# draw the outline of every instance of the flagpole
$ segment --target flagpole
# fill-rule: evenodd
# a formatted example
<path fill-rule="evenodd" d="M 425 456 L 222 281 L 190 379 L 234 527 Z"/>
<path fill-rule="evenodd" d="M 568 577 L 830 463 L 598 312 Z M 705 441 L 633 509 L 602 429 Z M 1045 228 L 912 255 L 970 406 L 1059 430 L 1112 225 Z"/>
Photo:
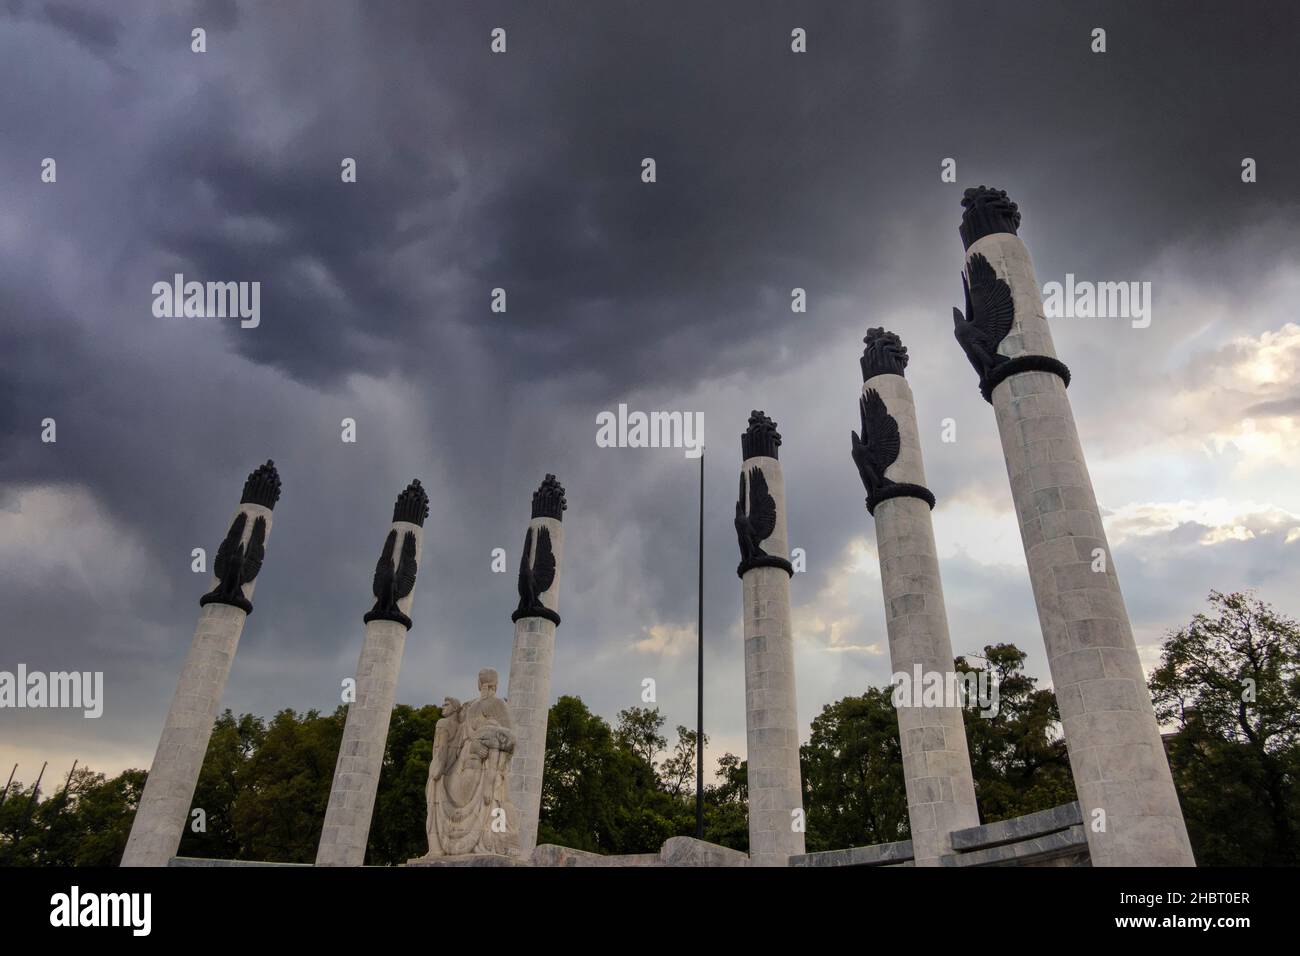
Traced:
<path fill-rule="evenodd" d="M 697 676 L 697 727 L 696 748 L 697 752 L 696 797 L 696 838 L 702 840 L 704 836 L 703 809 L 703 771 L 704 749 L 703 717 L 704 695 L 703 675 L 704 663 L 703 632 L 703 549 L 704 525 L 704 449 L 701 445 L 700 467 L 698 565 Z"/>

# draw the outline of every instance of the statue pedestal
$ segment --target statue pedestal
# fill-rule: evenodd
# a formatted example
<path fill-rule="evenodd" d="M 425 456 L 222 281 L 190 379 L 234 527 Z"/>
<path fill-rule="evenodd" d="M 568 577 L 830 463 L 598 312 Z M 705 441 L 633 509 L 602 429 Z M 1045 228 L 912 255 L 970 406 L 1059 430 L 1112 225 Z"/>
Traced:
<path fill-rule="evenodd" d="M 410 867 L 511 867 L 530 866 L 529 862 L 518 857 L 496 854 L 469 854 L 456 856 L 412 858 L 404 865 Z"/>

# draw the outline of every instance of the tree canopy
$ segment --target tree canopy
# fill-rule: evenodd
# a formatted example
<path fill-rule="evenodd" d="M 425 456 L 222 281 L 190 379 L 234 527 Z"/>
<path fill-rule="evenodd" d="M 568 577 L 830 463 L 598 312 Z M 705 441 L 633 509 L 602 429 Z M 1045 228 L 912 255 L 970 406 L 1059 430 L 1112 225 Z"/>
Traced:
<path fill-rule="evenodd" d="M 1210 611 L 1196 614 L 1188 625 L 1170 634 L 1165 641 L 1160 666 L 1150 675 L 1149 686 L 1161 722 L 1177 722 L 1178 731 L 1167 737 L 1167 751 L 1197 860 L 1202 865 L 1295 865 L 1300 862 L 1300 846 L 1295 821 L 1300 805 L 1296 784 L 1300 763 L 1300 627 L 1251 594 L 1210 592 Z"/>

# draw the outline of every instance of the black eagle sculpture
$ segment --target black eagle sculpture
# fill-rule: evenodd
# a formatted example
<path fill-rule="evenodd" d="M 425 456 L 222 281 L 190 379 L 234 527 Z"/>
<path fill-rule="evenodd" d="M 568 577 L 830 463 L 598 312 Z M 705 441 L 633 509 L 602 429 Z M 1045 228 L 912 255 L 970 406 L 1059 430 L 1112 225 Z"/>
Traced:
<path fill-rule="evenodd" d="M 774 533 L 776 526 L 776 505 L 762 470 L 758 467 L 751 467 L 748 474 L 748 509 L 746 509 L 746 481 L 744 472 L 740 475 L 739 492 L 734 523 L 737 532 L 742 568 L 755 565 L 770 557 L 760 544 Z"/>
<path fill-rule="evenodd" d="M 415 583 L 418 569 L 416 553 L 416 540 L 414 532 L 408 531 L 403 535 L 401 555 L 397 562 L 393 561 L 398 534 L 398 529 L 391 529 L 375 569 L 372 592 L 376 600 L 373 609 L 363 617 L 365 624 L 378 619 L 398 622 L 409 630 L 412 625 L 411 619 L 399 609 L 398 602 L 411 594 Z"/>
<path fill-rule="evenodd" d="M 511 619 L 516 621 L 524 617 L 542 617 L 559 624 L 558 615 L 542 603 L 541 597 L 554 583 L 557 565 L 552 546 L 550 531 L 544 526 L 538 526 L 536 536 L 536 545 L 534 549 L 534 529 L 530 526 L 527 532 L 520 564 L 518 579 L 519 604 Z"/>
<path fill-rule="evenodd" d="M 979 376 L 981 389 L 989 392 L 989 375 L 996 367 L 1010 360 L 1005 356 L 998 354 L 997 348 L 1012 328 L 1015 317 L 1014 302 L 1009 284 L 997 276 L 996 271 L 984 256 L 977 253 L 969 259 L 969 280 L 964 272 L 962 278 L 966 309 L 965 318 L 959 309 L 953 308 L 954 330 L 955 337 Z"/>
<path fill-rule="evenodd" d="M 852 432 L 852 457 L 868 495 L 868 508 L 884 487 L 895 484 L 892 480 L 885 477 L 886 470 L 897 461 L 901 447 L 900 431 L 897 422 L 889 413 L 882 398 L 875 389 L 866 389 L 860 400 L 861 437 L 856 431 Z"/>
<path fill-rule="evenodd" d="M 243 609 L 247 615 L 252 613 L 252 605 L 243 592 L 243 586 L 255 579 L 261 568 L 265 554 L 266 521 L 264 517 L 256 517 L 247 544 L 242 540 L 247 523 L 248 513 L 242 510 L 235 518 L 217 552 L 214 562 L 214 572 L 218 579 L 216 587 L 200 599 L 200 607 L 216 602 Z"/>

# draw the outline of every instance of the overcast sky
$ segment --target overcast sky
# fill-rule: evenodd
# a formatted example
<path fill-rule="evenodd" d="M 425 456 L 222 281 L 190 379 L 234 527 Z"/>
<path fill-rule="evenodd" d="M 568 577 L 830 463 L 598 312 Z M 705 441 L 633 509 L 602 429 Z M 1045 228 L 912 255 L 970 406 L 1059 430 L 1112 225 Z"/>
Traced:
<path fill-rule="evenodd" d="M 652 677 L 669 724 L 694 724 L 697 465 L 679 450 L 598 448 L 596 414 L 615 409 L 702 411 L 706 444 L 706 722 L 710 756 L 745 750 L 738 555 L 731 519 L 746 415 L 762 408 L 780 423 L 791 544 L 807 551 L 807 571 L 793 578 L 801 733 L 825 704 L 890 677 L 874 534 L 850 454 L 865 329 L 884 324 L 908 345 L 955 651 L 1012 640 L 1046 680 L 1044 654 L 993 415 L 951 333 L 951 307 L 960 303 L 960 190 L 984 182 L 1010 191 L 1040 280 L 1151 281 L 1155 305 L 1148 329 L 1121 318 L 1053 319 L 1056 348 L 1075 374 L 1069 391 L 1144 663 L 1157 661 L 1161 637 L 1203 607 L 1206 591 L 1252 587 L 1286 613 L 1300 615 L 1300 323 L 1295 46 L 1300 8 L 1275 4 L 814 3 L 527 2 L 0 3 L 0 669 L 104 671 L 105 714 L 0 710 L 0 773 L 64 775 L 73 759 L 105 772 L 149 765 L 208 581 L 190 570 L 192 548 L 216 552 L 250 469 L 274 457 L 284 482 L 268 553 L 222 706 L 269 717 L 281 708 L 332 710 L 357 661 L 372 572 L 398 491 L 418 476 L 433 495 L 398 700 L 418 705 L 472 694 L 479 667 L 509 671 L 516 565 L 534 488 L 553 471 L 569 491 L 553 694 L 576 694 L 611 722 Z M 188 279 L 261 282 L 261 324 L 153 316 L 151 286 L 180 272 Z M 492 28 L 507 29 L 507 53 L 490 53 Z M 807 313 L 790 311 L 791 288 L 807 289 Z M 1107 53 L 1090 52 L 1092 28 L 1107 29 Z M 491 573 L 495 547 L 508 551 L 509 574 Z M 1241 182 L 1242 158 L 1258 161 L 1258 183 Z M 342 158 L 356 158 L 357 183 L 340 182 Z M 207 29 L 207 53 L 191 52 L 192 28 Z M 508 312 L 489 310 L 494 287 L 507 289 Z M 357 443 L 340 441 L 342 418 L 357 420 Z M 807 30 L 807 54 L 790 51 L 793 28 Z M 641 182 L 643 158 L 657 160 L 657 183 Z M 43 418 L 57 420 L 57 443 L 41 442 Z M 57 160 L 57 183 L 40 181 L 44 158 Z M 957 442 L 940 441 L 942 419 L 956 420 Z M 957 183 L 940 181 L 946 157 L 957 160 Z"/>

